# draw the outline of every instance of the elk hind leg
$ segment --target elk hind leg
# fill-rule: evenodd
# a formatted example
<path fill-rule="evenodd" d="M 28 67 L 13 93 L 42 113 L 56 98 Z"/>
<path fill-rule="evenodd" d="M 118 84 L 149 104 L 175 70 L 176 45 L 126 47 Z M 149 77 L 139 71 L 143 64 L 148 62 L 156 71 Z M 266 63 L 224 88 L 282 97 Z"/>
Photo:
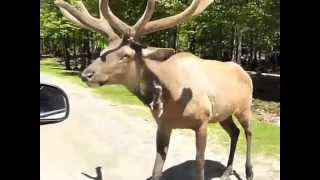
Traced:
<path fill-rule="evenodd" d="M 251 113 L 250 107 L 249 109 L 239 114 L 236 114 L 236 116 L 238 120 L 243 128 L 245 132 L 246 142 L 246 166 L 245 164 L 246 172 L 246 176 L 247 180 L 252 180 L 253 178 L 253 172 L 252 168 L 253 168 L 251 160 L 251 147 L 252 141 L 251 143 L 252 138 L 252 134 L 250 121 L 252 116 L 252 111 Z"/>
<path fill-rule="evenodd" d="M 221 179 L 229 179 L 229 176 L 232 174 L 233 170 L 233 164 L 234 156 L 238 139 L 238 138 L 240 131 L 237 127 L 233 121 L 232 116 L 230 116 L 225 120 L 221 122 L 220 123 L 220 124 L 230 137 L 231 141 L 230 146 L 229 158 L 228 159 L 227 167 L 222 176 L 221 175 Z"/>

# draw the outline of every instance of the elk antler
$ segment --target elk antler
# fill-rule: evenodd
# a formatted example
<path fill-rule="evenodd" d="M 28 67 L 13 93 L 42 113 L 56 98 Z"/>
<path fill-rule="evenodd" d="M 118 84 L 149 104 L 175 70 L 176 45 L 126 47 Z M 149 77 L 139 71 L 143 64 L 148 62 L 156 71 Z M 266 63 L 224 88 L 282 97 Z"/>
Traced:
<path fill-rule="evenodd" d="M 113 14 L 108 4 L 110 0 L 101 0 L 101 9 L 103 9 L 102 14 L 108 21 L 112 26 L 120 32 L 130 37 L 138 38 L 139 36 L 166 29 L 173 27 L 180 23 L 184 22 L 194 16 L 198 15 L 209 5 L 214 1 L 212 0 L 193 0 L 190 6 L 184 11 L 179 14 L 165 18 L 148 22 L 151 18 L 155 8 L 155 0 L 148 0 L 146 8 L 142 16 L 134 26 L 130 26 L 125 23 Z"/>
<path fill-rule="evenodd" d="M 109 0 L 101 0 L 100 7 L 102 15 L 106 18 L 112 27 L 113 27 L 121 33 L 125 34 L 129 34 L 130 32 L 130 26 L 129 26 L 114 15 L 109 7 Z"/>
<path fill-rule="evenodd" d="M 139 34 L 142 32 L 140 32 L 145 25 L 151 18 L 155 9 L 155 0 L 149 0 L 147 3 L 147 5 L 143 15 L 133 27 L 134 31 L 133 33 L 135 34 Z"/>
<path fill-rule="evenodd" d="M 142 34 L 147 34 L 158 31 L 166 29 L 171 28 L 190 19 L 191 17 L 199 15 L 201 12 L 213 2 L 213 0 L 193 0 L 190 6 L 182 12 L 176 15 L 149 22 L 141 29 Z"/>
<path fill-rule="evenodd" d="M 146 23 L 150 20 L 155 8 L 155 0 L 148 0 L 146 8 L 143 15 L 142 16 L 137 22 L 135 25 L 131 26 L 128 25 L 122 21 L 117 17 L 113 14 L 109 6 L 109 0 L 102 0 L 101 3 L 101 9 L 103 9 L 102 14 L 108 21 L 109 23 L 110 21 L 111 26 L 118 30 L 120 32 L 127 36 L 131 37 L 135 37 L 135 38 L 139 36 L 141 30 Z"/>
<path fill-rule="evenodd" d="M 101 16 L 101 9 L 99 9 L 100 13 L 100 18 L 93 17 L 88 11 L 84 5 L 81 1 L 77 2 L 78 7 L 77 8 L 72 6 L 68 3 L 63 0 L 55 0 L 55 3 L 58 7 L 64 16 L 70 20 L 72 22 L 82 28 L 90 30 L 93 30 L 102 34 L 108 41 L 112 41 L 116 39 L 119 39 L 119 37 L 113 30 L 106 19 L 105 20 L 103 16 Z M 99 4 L 101 4 L 101 0 L 99 0 Z"/>
<path fill-rule="evenodd" d="M 213 2 L 213 0 L 193 0 L 191 4 L 187 9 L 180 13 L 176 15 L 153 21 L 149 22 L 155 9 L 155 0 L 148 0 L 146 8 L 142 16 L 134 26 L 130 26 L 125 23 L 116 16 L 114 15 L 109 6 L 109 0 L 99 0 L 99 12 L 100 18 L 96 18 L 90 15 L 90 14 L 83 4 L 82 2 L 78 2 L 78 8 L 73 7 L 68 3 L 63 0 L 56 0 L 55 3 L 59 8 L 65 17 L 66 17 L 74 23 L 83 28 L 93 30 L 99 32 L 105 36 L 109 40 L 115 39 L 119 39 L 119 36 L 113 31 L 112 27 L 118 31 L 125 36 L 134 38 L 135 39 L 142 35 L 170 28 L 175 26 L 178 24 L 190 19 L 191 17 L 199 15 L 205 8 Z"/>

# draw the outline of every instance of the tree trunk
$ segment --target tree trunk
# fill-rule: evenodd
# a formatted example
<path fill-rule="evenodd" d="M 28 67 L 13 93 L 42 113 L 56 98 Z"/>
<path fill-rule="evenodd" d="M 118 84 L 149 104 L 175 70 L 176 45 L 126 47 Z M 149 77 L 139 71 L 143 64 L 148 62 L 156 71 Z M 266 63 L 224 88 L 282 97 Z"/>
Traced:
<path fill-rule="evenodd" d="M 258 65 L 257 56 L 256 57 L 257 52 L 256 54 L 256 49 L 254 46 L 252 49 L 252 59 L 253 57 L 252 64 L 252 70 L 255 71 Z"/>
<path fill-rule="evenodd" d="M 168 34 L 169 36 L 168 47 L 171 48 L 176 49 L 177 32 L 177 27 L 174 28 L 169 30 Z"/>
<path fill-rule="evenodd" d="M 248 66 L 250 70 L 253 70 L 253 40 L 252 33 L 249 33 L 250 43 L 249 42 L 248 56 L 249 56 L 248 59 Z"/>
<path fill-rule="evenodd" d="M 75 64 L 74 62 L 75 66 L 74 64 L 74 70 L 78 70 L 78 61 L 76 48 L 77 42 L 77 40 L 75 32 L 73 32 L 73 57 Z"/>
<path fill-rule="evenodd" d="M 242 51 L 242 33 L 240 30 L 238 33 L 238 39 L 237 54 L 236 63 L 241 64 L 241 57 L 242 53 L 241 55 Z"/>
<path fill-rule="evenodd" d="M 256 62 L 254 60 L 254 51 L 253 42 L 253 38 L 251 39 L 250 50 L 250 59 L 249 59 L 251 70 L 253 70 L 253 72 L 256 66 Z"/>
<path fill-rule="evenodd" d="M 191 35 L 190 33 L 189 46 L 189 51 L 193 53 L 195 52 L 195 38 L 193 32 Z"/>
<path fill-rule="evenodd" d="M 90 32 L 86 32 L 87 40 L 86 38 L 85 47 L 87 55 L 86 61 L 85 64 L 86 62 L 85 67 L 87 67 L 88 66 L 91 59 L 90 43 L 90 38 L 91 40 L 90 36 Z"/>
<path fill-rule="evenodd" d="M 68 51 L 69 43 L 69 38 L 68 34 L 67 34 L 64 39 L 64 44 L 65 58 L 64 56 L 66 70 L 71 70 L 70 61 L 70 55 Z"/>
<path fill-rule="evenodd" d="M 236 45 L 237 33 L 237 29 L 238 28 L 234 27 L 233 36 L 232 51 L 232 56 L 231 60 L 234 62 L 236 62 L 236 52 L 237 54 Z"/>
<path fill-rule="evenodd" d="M 51 37 L 48 42 L 48 54 L 52 55 L 51 54 L 52 50 L 52 44 Z"/>
<path fill-rule="evenodd" d="M 219 56 L 216 58 L 221 59 L 223 56 L 222 48 L 223 50 L 222 45 L 222 36 L 223 38 L 222 29 L 222 24 L 219 24 L 219 34 L 218 38 L 219 36 L 218 45 L 218 51 L 216 52 L 218 52 L 217 56 Z"/>
<path fill-rule="evenodd" d="M 194 30 L 190 33 L 189 34 L 189 44 L 188 48 L 190 52 L 195 53 L 195 49 L 196 37 L 196 30 L 195 32 L 196 28 L 194 28 Z"/>
<path fill-rule="evenodd" d="M 44 51 L 44 47 L 43 49 L 44 45 L 43 47 L 44 39 L 42 38 L 40 38 L 40 57 L 41 57 Z"/>
<path fill-rule="evenodd" d="M 49 47 L 49 43 L 48 42 L 50 41 L 46 40 L 49 38 L 45 38 L 44 40 L 45 48 L 44 46 L 45 50 L 45 54 L 48 55 L 49 53 L 49 49 L 50 51 Z"/>
<path fill-rule="evenodd" d="M 82 32 L 79 37 L 80 40 L 81 38 L 80 49 L 80 62 L 81 60 L 80 65 L 80 70 L 81 70 L 85 69 L 86 65 L 86 59 L 85 55 L 86 49 L 85 51 L 86 38 L 85 40 L 86 36 L 84 39 L 81 39 L 82 35 Z"/>
<path fill-rule="evenodd" d="M 58 57 L 62 58 L 64 55 L 64 38 L 63 37 L 59 39 L 59 47 L 60 45 L 59 56 Z"/>
<path fill-rule="evenodd" d="M 56 37 L 53 41 L 53 55 L 56 56 L 57 54 L 57 41 Z"/>

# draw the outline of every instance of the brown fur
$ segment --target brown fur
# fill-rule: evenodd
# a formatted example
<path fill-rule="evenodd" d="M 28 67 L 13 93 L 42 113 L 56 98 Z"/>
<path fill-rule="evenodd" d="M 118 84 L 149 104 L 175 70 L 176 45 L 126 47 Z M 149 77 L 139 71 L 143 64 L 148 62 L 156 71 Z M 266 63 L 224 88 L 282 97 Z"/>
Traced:
<path fill-rule="evenodd" d="M 219 122 L 234 114 L 237 115 L 250 110 L 252 97 L 252 82 L 248 74 L 237 64 L 229 62 L 226 63 L 218 61 L 201 59 L 189 53 L 179 53 L 172 56 L 167 60 L 162 62 L 145 59 L 146 64 L 151 71 L 155 74 L 168 90 L 170 94 L 169 98 L 173 98 L 172 102 L 178 102 L 182 97 L 184 88 L 190 88 L 192 97 L 189 102 L 187 102 L 185 109 L 190 109 L 188 113 L 184 111 L 185 114 L 193 114 L 194 117 L 201 117 L 208 113 L 213 115 L 207 118 L 209 122 Z M 214 97 L 214 111 L 211 107 L 210 96 Z M 174 119 L 184 118 L 181 113 L 182 117 L 178 117 Z M 172 105 L 166 105 L 164 106 L 175 107 Z M 201 109 L 207 109 L 202 112 Z M 200 113 L 205 113 L 202 115 L 198 114 Z"/>
<path fill-rule="evenodd" d="M 101 33 L 109 42 L 109 47 L 102 52 L 100 56 L 82 72 L 82 78 L 88 85 L 123 84 L 147 105 L 152 101 L 153 93 L 153 80 L 158 78 L 163 86 L 163 113 L 159 119 L 157 111 L 153 109 L 153 114 L 158 123 L 157 136 L 157 151 L 151 180 L 160 180 L 168 149 L 171 132 L 174 128 L 194 129 L 196 137 L 196 180 L 204 180 L 204 156 L 207 138 L 207 124 L 219 122 L 229 135 L 231 140 L 228 164 L 221 178 L 226 180 L 233 171 L 232 166 L 239 130 L 233 121 L 232 116 L 237 117 L 245 132 L 247 143 L 246 175 L 248 180 L 252 180 L 253 176 L 251 160 L 251 131 L 250 127 L 252 95 L 252 81 L 246 72 L 238 65 L 234 63 L 227 63 L 211 60 L 205 60 L 188 53 L 175 53 L 174 49 L 163 48 L 145 47 L 137 41 L 141 35 L 167 29 L 198 15 L 213 1 L 209 0 L 193 0 L 189 7 L 179 14 L 158 20 L 150 20 L 155 8 L 155 0 L 148 0 L 147 7 L 141 18 L 132 26 L 127 25 L 114 15 L 108 5 L 109 0 L 99 0 L 99 18 L 92 17 L 80 1 L 77 8 L 62 0 L 54 1 L 66 18 L 81 27 Z M 122 39 L 112 30 L 115 29 L 123 35 Z"/>

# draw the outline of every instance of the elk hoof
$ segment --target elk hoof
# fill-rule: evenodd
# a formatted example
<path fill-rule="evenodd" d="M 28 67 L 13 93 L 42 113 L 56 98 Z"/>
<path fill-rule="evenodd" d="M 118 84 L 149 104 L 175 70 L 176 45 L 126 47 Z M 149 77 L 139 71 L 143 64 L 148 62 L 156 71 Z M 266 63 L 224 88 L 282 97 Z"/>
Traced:
<path fill-rule="evenodd" d="M 252 166 L 247 166 L 246 169 L 246 176 L 247 180 L 253 180 L 253 173 Z"/>
<path fill-rule="evenodd" d="M 221 178 L 220 176 L 220 180 L 231 180 L 230 176 L 222 176 Z"/>
<path fill-rule="evenodd" d="M 160 175 L 155 175 L 151 177 L 151 180 L 161 180 L 162 174 Z"/>
<path fill-rule="evenodd" d="M 150 180 L 160 180 L 161 177 L 155 177 Z"/>
<path fill-rule="evenodd" d="M 253 172 L 251 170 L 251 173 L 247 173 L 246 178 L 248 180 L 253 180 Z"/>
<path fill-rule="evenodd" d="M 231 180 L 230 175 L 234 174 L 233 173 L 233 170 L 231 166 L 227 167 L 227 168 L 224 172 L 220 179 L 221 180 Z"/>

